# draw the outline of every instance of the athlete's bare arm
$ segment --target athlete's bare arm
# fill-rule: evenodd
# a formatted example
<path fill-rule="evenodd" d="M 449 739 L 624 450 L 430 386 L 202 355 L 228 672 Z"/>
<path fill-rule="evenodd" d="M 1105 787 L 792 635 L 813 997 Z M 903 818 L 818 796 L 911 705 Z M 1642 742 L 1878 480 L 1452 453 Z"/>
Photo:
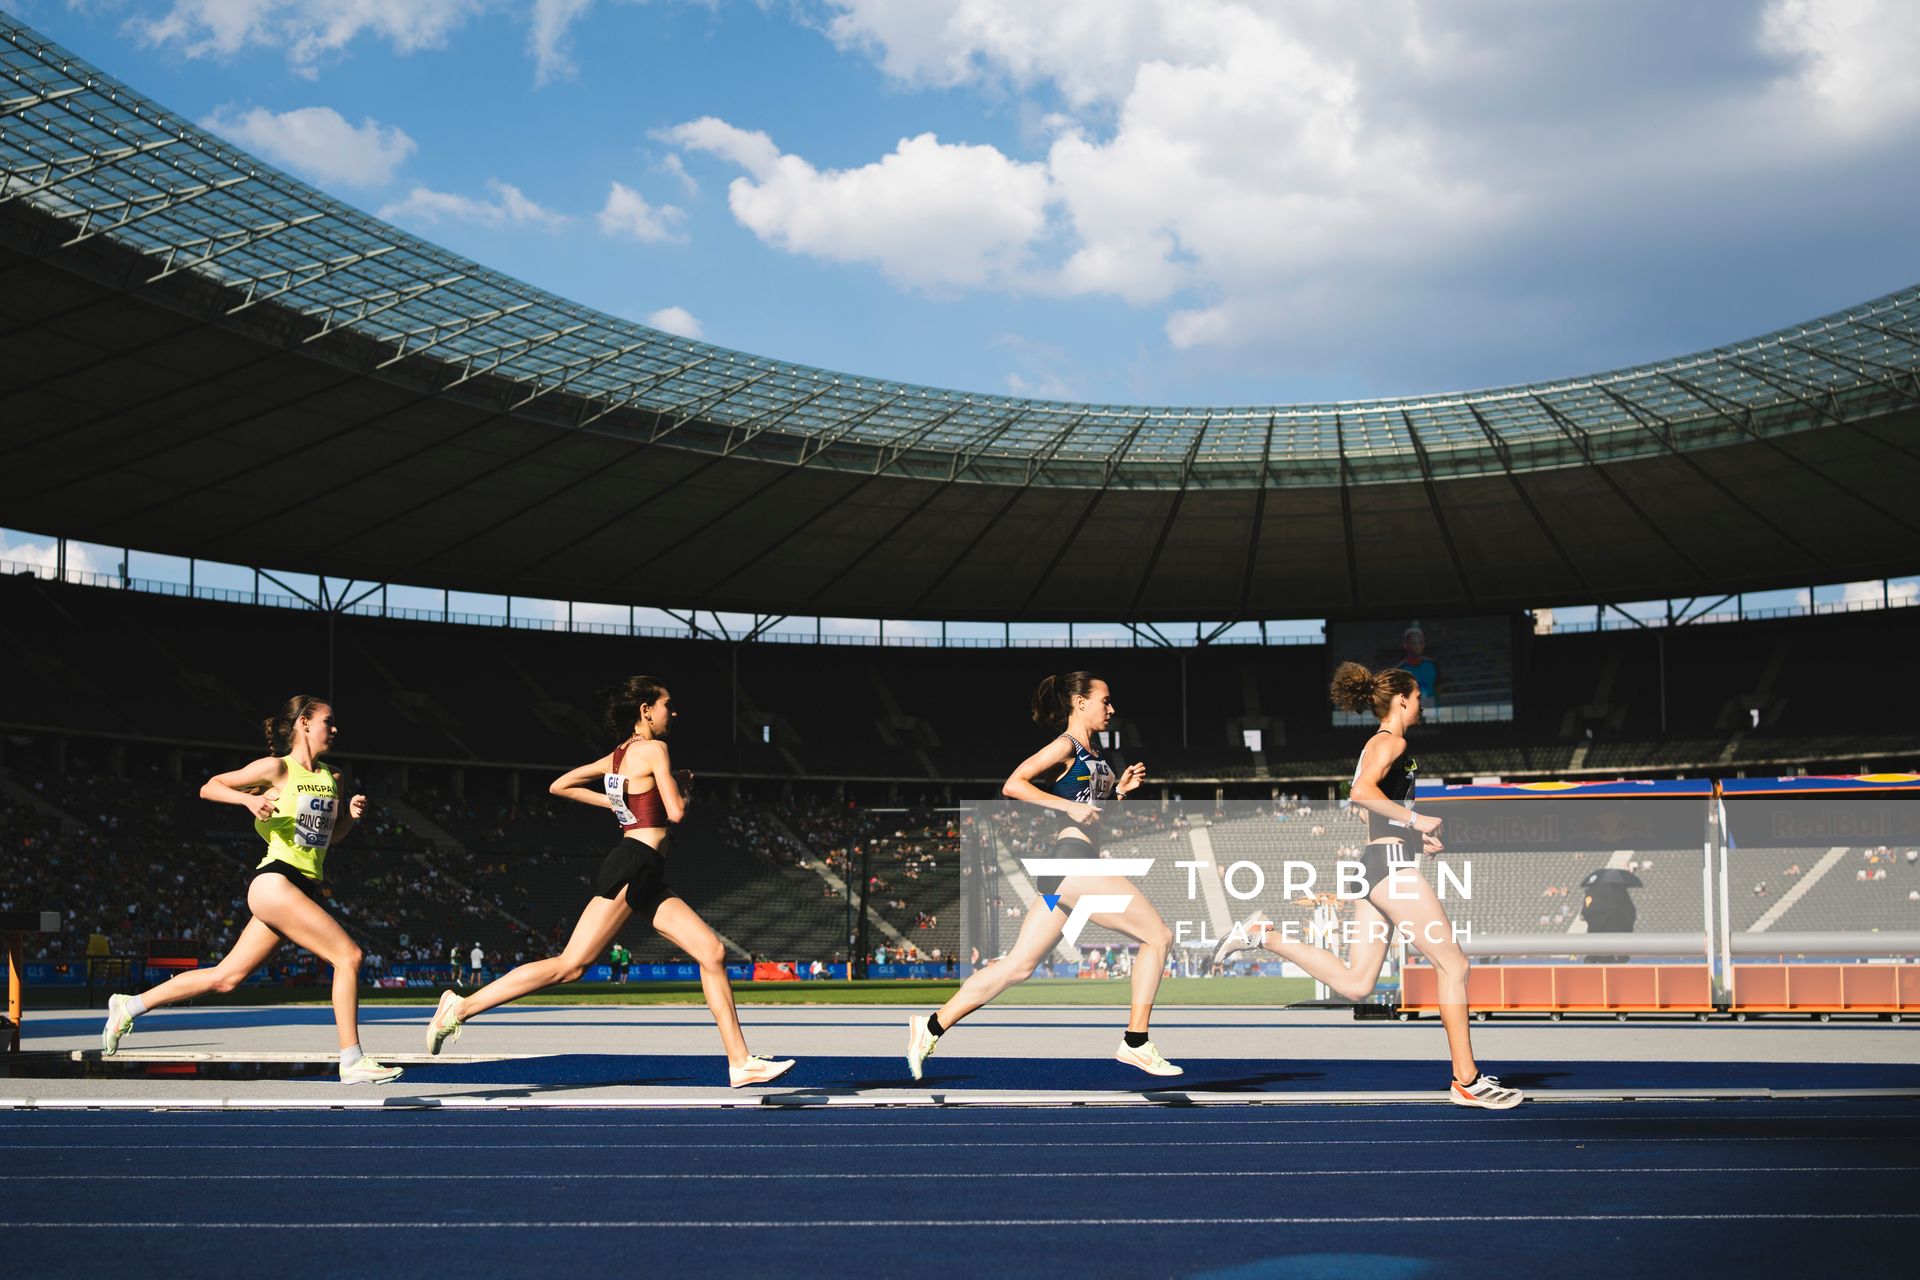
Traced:
<path fill-rule="evenodd" d="M 337 818 L 329 843 L 333 845 L 339 844 L 354 828 L 363 815 L 367 806 L 367 797 L 363 794 L 354 794 L 347 802 L 342 813 Z"/>
<path fill-rule="evenodd" d="M 562 775 L 549 785 L 551 795 L 606 809 L 612 809 L 611 801 L 599 784 L 611 767 L 612 757 L 610 753 L 595 761 L 578 767 Z"/>
<path fill-rule="evenodd" d="M 265 794 L 283 783 L 287 774 L 284 758 L 275 755 L 257 759 L 240 768 L 211 777 L 199 790 L 200 797 L 213 802 L 239 805 L 246 808 L 256 819 L 264 821 L 273 818 L 278 798 Z"/>
<path fill-rule="evenodd" d="M 1035 778 L 1057 776 L 1063 766 L 1074 758 L 1073 742 L 1063 734 L 1023 761 L 1005 781 L 1002 790 L 1004 796 L 1041 807 L 1061 811 L 1075 825 L 1085 825 L 1098 821 L 1099 811 L 1095 805 L 1072 801 L 1043 790 L 1033 782 Z"/>

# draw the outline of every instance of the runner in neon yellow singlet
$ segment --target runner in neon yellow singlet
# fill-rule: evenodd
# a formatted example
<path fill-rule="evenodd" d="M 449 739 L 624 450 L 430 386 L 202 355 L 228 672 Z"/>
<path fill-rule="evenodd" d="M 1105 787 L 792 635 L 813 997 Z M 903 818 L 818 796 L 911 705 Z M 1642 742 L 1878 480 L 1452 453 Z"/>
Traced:
<path fill-rule="evenodd" d="M 320 890 L 329 848 L 348 834 L 365 811 L 366 796 L 354 795 L 343 804 L 336 774 L 319 763 L 338 735 L 331 706 L 319 698 L 304 696 L 291 699 L 263 725 L 271 754 L 208 780 L 199 791 L 203 799 L 246 807 L 268 847 L 245 892 L 251 916 L 223 960 L 214 967 L 183 972 L 138 996 L 112 995 L 102 1036 L 102 1055 L 113 1056 L 138 1015 L 154 1008 L 216 991 L 229 992 L 265 964 L 282 940 L 294 943 L 333 965 L 332 1000 L 341 1049 L 339 1075 L 343 1083 L 388 1083 L 402 1075 L 400 1069 L 383 1065 L 361 1051 L 356 1023 L 361 950 L 327 910 Z"/>
<path fill-rule="evenodd" d="M 324 881 L 324 864 L 337 819 L 338 783 L 334 774 L 326 768 L 306 769 L 290 755 L 281 758 L 286 779 L 277 786 L 273 816 L 254 820 L 254 827 L 267 843 L 267 852 L 255 869 L 266 869 L 276 862 L 289 865 L 314 882 Z"/>

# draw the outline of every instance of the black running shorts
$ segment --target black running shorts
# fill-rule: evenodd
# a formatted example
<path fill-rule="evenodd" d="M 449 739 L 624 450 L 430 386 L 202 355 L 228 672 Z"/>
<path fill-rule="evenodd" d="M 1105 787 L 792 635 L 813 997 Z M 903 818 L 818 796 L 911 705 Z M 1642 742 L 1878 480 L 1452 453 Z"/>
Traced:
<path fill-rule="evenodd" d="M 1362 851 L 1360 861 L 1363 866 L 1368 895 L 1378 886 L 1387 880 L 1390 870 L 1397 866 L 1416 866 L 1414 856 L 1406 851 L 1404 843 L 1392 841 L 1367 844 Z"/>
<path fill-rule="evenodd" d="M 626 889 L 626 904 L 645 920 L 650 921 L 660 905 L 667 899 L 680 897 L 666 883 L 666 859 L 664 853 L 637 839 L 623 837 L 603 861 L 594 880 L 595 896 L 617 900 L 622 888 Z"/>
<path fill-rule="evenodd" d="M 1098 857 L 1097 848 L 1090 840 L 1073 837 L 1063 836 L 1058 838 L 1047 856 L 1058 859 Z M 1058 876 L 1036 877 L 1036 890 L 1042 897 L 1058 894 L 1065 877 Z"/>

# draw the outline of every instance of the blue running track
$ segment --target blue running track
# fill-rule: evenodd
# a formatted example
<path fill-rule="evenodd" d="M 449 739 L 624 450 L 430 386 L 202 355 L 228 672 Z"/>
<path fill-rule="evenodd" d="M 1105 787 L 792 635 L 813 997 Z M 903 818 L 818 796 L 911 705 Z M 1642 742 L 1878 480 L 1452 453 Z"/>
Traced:
<path fill-rule="evenodd" d="M 16 1112 L 0 1114 L 0 1271 L 19 1276 L 441 1276 L 1104 1277 L 1378 1277 L 1607 1276 L 1614 1280 L 1793 1275 L 1915 1275 L 1920 1246 L 1920 1103 L 1907 1099 L 1556 1105 L 1491 1114 L 1440 1107 L 812 1109 L 416 1112 Z"/>

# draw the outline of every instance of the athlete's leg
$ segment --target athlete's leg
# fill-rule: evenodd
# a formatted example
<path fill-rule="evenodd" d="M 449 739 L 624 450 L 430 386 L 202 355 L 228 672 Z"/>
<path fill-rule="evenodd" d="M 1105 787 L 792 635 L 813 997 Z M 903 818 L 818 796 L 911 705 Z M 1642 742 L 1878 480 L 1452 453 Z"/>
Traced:
<path fill-rule="evenodd" d="M 360 1044 L 357 1023 L 358 976 L 363 952 L 336 920 L 283 875 L 256 876 L 248 891 L 248 904 L 257 921 L 334 966 L 331 994 L 340 1046 L 344 1050 Z"/>
<path fill-rule="evenodd" d="M 1470 1043 L 1467 980 L 1470 966 L 1466 954 L 1454 938 L 1452 925 L 1431 884 L 1422 875 L 1411 874 L 1395 877 L 1398 898 L 1390 896 L 1385 885 L 1374 886 L 1372 899 L 1434 966 L 1438 980 L 1441 1020 L 1447 1036 L 1455 1076 L 1463 1083 L 1472 1081 L 1478 1073 Z"/>
<path fill-rule="evenodd" d="M 726 974 L 724 943 L 685 900 L 671 896 L 664 899 L 654 913 L 653 928 L 699 965 L 703 994 L 717 1025 L 730 1066 L 740 1067 L 750 1055 L 738 1021 L 733 994 Z"/>
<path fill-rule="evenodd" d="M 1012 947 L 1003 959 L 975 970 L 937 1013 L 938 1023 L 944 1029 L 991 1001 L 1005 990 L 1029 977 L 1061 938 L 1068 915 L 1063 898 L 1062 909 L 1049 909 L 1041 898 L 1036 898 Z"/>
<path fill-rule="evenodd" d="M 1172 942 L 1172 932 L 1149 900 L 1133 891 L 1132 900 L 1123 912 L 1094 914 L 1091 922 L 1124 934 L 1140 944 L 1139 955 L 1133 960 L 1131 975 L 1131 1007 L 1127 1030 L 1143 1034 L 1148 1030 L 1152 1009 Z M 1071 877 L 1063 886 L 1063 900 L 1070 896 L 1076 900 L 1083 893 L 1128 893 L 1127 882 L 1116 878 Z"/>
<path fill-rule="evenodd" d="M 270 926 L 255 918 L 248 921 L 223 959 L 216 965 L 208 968 L 183 971 L 144 993 L 139 999 L 148 1010 L 213 992 L 226 992 L 234 989 L 263 964 L 279 944 L 280 938 Z"/>
<path fill-rule="evenodd" d="M 1307 942 L 1285 940 L 1277 929 L 1269 929 L 1258 940 L 1263 949 L 1296 965 L 1344 999 L 1362 1000 L 1372 993 L 1387 953 L 1390 931 L 1388 921 L 1367 899 L 1355 900 L 1353 939 L 1349 944 L 1347 959 L 1343 961 L 1338 954 Z"/>
<path fill-rule="evenodd" d="M 522 964 L 453 1005 L 453 1018 L 463 1022 L 484 1011 L 553 985 L 577 980 L 626 925 L 632 914 L 626 902 L 627 887 L 623 885 L 614 899 L 594 896 L 583 910 L 561 955 Z"/>

